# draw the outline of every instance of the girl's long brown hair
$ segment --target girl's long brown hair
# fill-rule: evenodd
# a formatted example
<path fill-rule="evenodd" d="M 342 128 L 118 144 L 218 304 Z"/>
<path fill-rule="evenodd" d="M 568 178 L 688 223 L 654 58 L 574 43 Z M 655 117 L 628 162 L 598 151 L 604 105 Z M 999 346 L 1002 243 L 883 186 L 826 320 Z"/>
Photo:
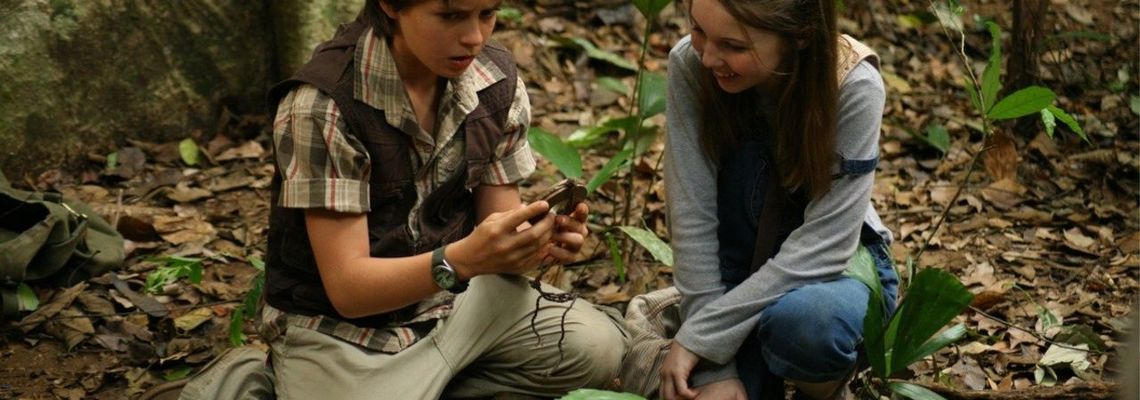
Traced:
<path fill-rule="evenodd" d="M 766 114 L 761 112 L 762 105 L 772 100 L 763 99 L 757 88 L 733 95 L 720 89 L 710 71 L 706 71 L 701 81 L 702 124 L 700 138 L 703 150 L 715 161 L 746 138 L 763 132 L 774 160 L 780 184 L 790 191 L 806 189 L 811 199 L 818 198 L 829 190 L 835 153 L 838 105 L 837 58 L 837 33 L 834 0 L 717 0 L 739 22 L 746 26 L 771 31 L 781 36 L 783 57 L 774 78 L 782 77 L 774 101 L 775 110 Z"/>

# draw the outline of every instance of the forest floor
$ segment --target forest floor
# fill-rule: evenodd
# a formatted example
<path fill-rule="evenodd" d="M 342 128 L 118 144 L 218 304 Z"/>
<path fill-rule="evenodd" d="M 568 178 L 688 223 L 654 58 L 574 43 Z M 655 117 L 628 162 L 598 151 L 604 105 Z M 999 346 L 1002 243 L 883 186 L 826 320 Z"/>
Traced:
<path fill-rule="evenodd" d="M 906 262 L 929 240 L 915 266 L 941 268 L 958 277 L 975 296 L 970 308 L 955 318 L 969 329 L 966 338 L 909 368 L 907 380 L 936 388 L 949 398 L 1106 398 L 1119 387 L 1117 359 L 1128 327 L 1136 328 L 1140 264 L 1140 99 L 1138 37 L 1140 6 L 1136 2 L 1052 0 L 1042 29 L 1046 38 L 1040 45 L 1040 84 L 1058 93 L 1056 104 L 1079 120 L 1089 140 L 1083 141 L 1061 123 L 1051 139 L 1038 122 L 1035 134 L 1014 133 L 1013 124 L 998 124 L 997 131 L 1009 140 L 983 140 L 962 79 L 967 73 L 957 41 L 948 39 L 923 2 L 880 1 L 849 3 L 839 27 L 878 51 L 888 92 L 881 141 L 882 156 L 873 197 L 875 206 L 896 237 L 891 249 L 905 283 L 910 277 Z M 90 169 L 53 170 L 36 177 L 9 177 L 19 187 L 58 191 L 89 204 L 127 237 L 128 263 L 116 274 L 128 287 L 116 289 L 109 274 L 71 288 L 31 285 L 41 302 L 38 312 L 19 321 L 0 321 L 0 398 L 116 399 L 135 396 L 158 383 L 190 373 L 230 346 L 229 322 L 259 272 L 252 266 L 264 257 L 273 160 L 267 115 L 231 116 L 215 133 L 186 133 L 198 142 L 203 161 L 194 167 L 184 164 L 176 143 L 130 142 L 117 151 L 117 167 L 108 170 L 105 154 L 91 154 Z M 634 63 L 645 23 L 625 1 L 584 2 L 541 0 L 519 6 L 519 18 L 501 20 L 495 37 L 515 53 L 533 105 L 533 125 L 565 137 L 578 129 L 627 115 L 630 98 L 598 85 L 599 78 L 612 77 L 633 88 L 634 74 L 559 38 L 582 39 Z M 625 247 L 625 280 L 619 279 L 603 234 L 620 225 L 639 225 L 667 239 L 659 137 L 626 173 L 600 187 L 591 200 L 592 235 L 579 263 L 547 270 L 542 278 L 595 302 L 623 307 L 632 296 L 672 284 L 672 267 L 661 264 L 639 246 Z M 979 22 L 992 19 L 1009 32 L 1013 19 L 1006 3 L 966 1 L 964 50 L 979 74 L 990 52 L 991 38 Z M 686 18 L 670 5 L 648 41 L 647 70 L 664 74 L 668 49 L 689 30 Z M 165 255 L 199 259 L 204 268 L 200 284 L 179 279 L 146 292 L 147 275 L 169 268 Z M 614 133 L 582 151 L 585 176 L 593 175 L 619 150 L 620 138 Z M 561 178 L 554 165 L 541 159 L 539 170 L 523 184 L 524 201 Z M 934 125 L 942 125 L 950 140 L 945 153 L 923 139 Z M 964 180 L 973 157 L 984 150 L 986 154 L 968 181 Z M 248 321 L 244 328 L 248 343 L 264 346 Z M 648 121 L 663 127 L 663 116 Z M 948 208 L 946 222 L 936 224 Z"/>

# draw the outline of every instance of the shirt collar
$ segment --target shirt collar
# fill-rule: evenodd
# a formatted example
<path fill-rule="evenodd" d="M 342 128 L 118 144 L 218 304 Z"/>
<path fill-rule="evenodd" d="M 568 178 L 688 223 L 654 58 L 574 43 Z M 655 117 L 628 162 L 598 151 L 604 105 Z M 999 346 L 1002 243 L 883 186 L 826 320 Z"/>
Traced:
<path fill-rule="evenodd" d="M 354 98 L 374 108 L 385 111 L 389 120 L 400 121 L 401 114 L 411 111 L 410 103 L 407 98 L 388 44 L 369 29 L 358 39 L 355 57 L 357 64 L 354 85 Z M 475 59 L 470 67 L 459 77 L 449 80 L 449 85 L 444 94 L 452 93 L 459 109 L 466 113 L 472 111 L 478 104 L 477 92 L 505 78 L 505 74 L 490 59 L 485 52 L 481 52 Z"/>

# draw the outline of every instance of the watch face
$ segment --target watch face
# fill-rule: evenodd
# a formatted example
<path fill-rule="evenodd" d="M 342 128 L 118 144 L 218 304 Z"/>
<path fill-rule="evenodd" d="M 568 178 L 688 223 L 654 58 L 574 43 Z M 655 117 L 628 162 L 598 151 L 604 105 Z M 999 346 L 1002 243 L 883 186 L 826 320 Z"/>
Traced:
<path fill-rule="evenodd" d="M 436 266 L 433 269 L 433 276 L 435 281 L 441 288 L 448 289 L 452 287 L 457 283 L 453 272 L 442 266 Z"/>

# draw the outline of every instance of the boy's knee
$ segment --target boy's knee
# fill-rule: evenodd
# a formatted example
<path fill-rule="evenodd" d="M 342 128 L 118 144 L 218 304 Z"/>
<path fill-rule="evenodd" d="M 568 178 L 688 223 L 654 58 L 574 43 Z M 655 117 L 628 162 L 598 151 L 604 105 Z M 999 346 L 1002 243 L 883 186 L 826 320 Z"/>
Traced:
<path fill-rule="evenodd" d="M 597 322 L 568 333 L 563 344 L 564 358 L 558 369 L 563 376 L 574 378 L 576 387 L 587 387 L 598 388 L 606 386 L 619 375 L 622 360 L 628 346 L 628 341 L 622 331 L 608 319 Z"/>

